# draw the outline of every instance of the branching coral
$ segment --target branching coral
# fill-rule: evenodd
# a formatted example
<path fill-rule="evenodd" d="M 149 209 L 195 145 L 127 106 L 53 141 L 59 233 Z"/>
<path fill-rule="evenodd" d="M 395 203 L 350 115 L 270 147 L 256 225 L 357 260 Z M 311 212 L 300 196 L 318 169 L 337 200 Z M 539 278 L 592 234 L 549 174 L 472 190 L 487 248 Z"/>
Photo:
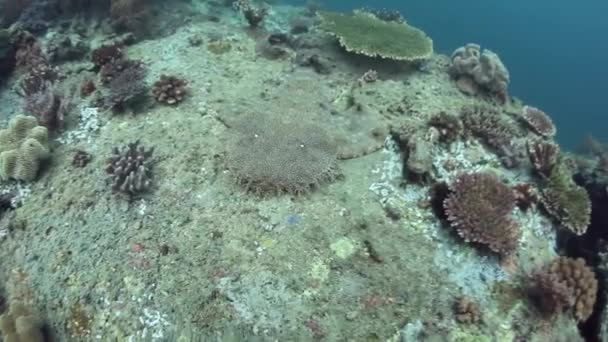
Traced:
<path fill-rule="evenodd" d="M 187 92 L 186 88 L 187 84 L 186 80 L 173 76 L 161 75 L 159 80 L 154 83 L 152 90 L 152 94 L 156 101 L 162 103 L 173 105 L 177 104 L 183 100 Z"/>
<path fill-rule="evenodd" d="M 347 51 L 372 57 L 378 57 L 397 60 L 410 61 L 422 60 L 430 57 L 433 52 L 433 44 L 431 39 L 422 31 L 405 23 L 383 21 L 370 13 L 356 11 L 351 14 L 328 12 L 319 13 L 321 28 L 337 37 L 340 43 Z"/>
<path fill-rule="evenodd" d="M 117 148 L 113 149 L 111 157 L 108 160 L 108 164 L 105 171 L 110 174 L 112 191 L 126 194 L 132 196 L 147 190 L 151 184 L 151 170 L 152 162 L 151 157 L 154 149 L 146 150 L 144 147 L 139 145 L 139 141 L 129 144 L 121 150 Z"/>
<path fill-rule="evenodd" d="M 234 1 L 232 5 L 234 9 L 242 13 L 251 28 L 257 28 L 264 19 L 268 13 L 267 8 L 263 7 L 257 7 L 252 6 L 249 0 L 238 0 Z"/>
<path fill-rule="evenodd" d="M 548 177 L 556 164 L 560 153 L 559 147 L 557 144 L 541 140 L 532 140 L 527 143 L 529 157 L 534 169 L 540 176 L 544 178 Z"/>
<path fill-rule="evenodd" d="M 309 192 L 323 183 L 334 179 L 339 174 L 335 147 L 326 134 L 319 127 L 302 123 L 285 123 L 278 120 L 271 120 L 267 118 L 249 117 L 235 125 L 236 134 L 228 152 L 228 165 L 236 178 L 238 183 L 248 190 L 258 194 L 278 194 L 282 193 L 301 194 Z"/>
<path fill-rule="evenodd" d="M 519 226 L 508 216 L 515 207 L 516 201 L 515 196 L 511 188 L 502 183 L 494 174 L 488 173 L 461 174 L 450 186 L 451 194 L 444 200 L 444 207 L 447 218 L 451 225 L 466 242 L 478 243 L 486 246 L 492 251 L 504 256 L 508 256 L 516 250 L 520 235 Z"/>
<path fill-rule="evenodd" d="M 560 257 L 551 264 L 547 269 L 538 271 L 531 276 L 530 280 L 529 293 L 535 301 L 538 307 L 545 316 L 549 318 L 553 318 L 565 310 L 572 309 L 572 314 L 577 321 L 586 321 L 591 315 L 597 298 L 598 284 L 595 274 L 592 269 L 587 266 L 582 258 L 575 259 L 567 257 Z"/>

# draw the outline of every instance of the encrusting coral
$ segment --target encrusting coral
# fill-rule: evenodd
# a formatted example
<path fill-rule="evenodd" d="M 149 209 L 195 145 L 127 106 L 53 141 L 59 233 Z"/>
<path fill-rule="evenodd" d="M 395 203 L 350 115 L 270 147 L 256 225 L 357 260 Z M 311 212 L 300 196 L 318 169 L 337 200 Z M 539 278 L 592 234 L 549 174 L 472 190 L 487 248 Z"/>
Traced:
<path fill-rule="evenodd" d="M 15 302 L 11 303 L 9 311 L 0 316 L 0 331 L 4 341 L 11 342 L 18 342 L 22 341 L 33 342 L 44 342 L 45 340 L 44 336 L 42 333 L 42 322 L 24 305 L 20 303 Z"/>
<path fill-rule="evenodd" d="M 551 264 L 547 269 L 538 271 L 533 274 L 530 279 L 529 293 L 536 303 L 540 311 L 548 318 L 552 318 L 566 310 L 571 309 L 574 317 L 577 321 L 585 321 L 591 316 L 597 298 L 598 284 L 595 274 L 592 269 L 587 266 L 582 258 L 578 258 L 560 257 Z"/>
<path fill-rule="evenodd" d="M 509 216 L 516 204 L 515 195 L 511 188 L 502 183 L 493 173 L 481 173 L 462 174 L 449 185 L 450 193 L 443 203 L 447 219 L 460 236 L 467 242 L 473 242 L 487 246 L 490 250 L 503 256 L 507 256 L 513 253 L 518 245 L 520 234 L 519 226 Z"/>
<path fill-rule="evenodd" d="M 49 157 L 48 140 L 48 132 L 46 128 L 42 126 L 38 126 L 36 118 L 29 116 L 18 115 L 11 120 L 7 129 L 0 131 L 0 178 L 5 179 L 12 178 L 18 180 L 31 181 L 36 178 L 41 162 L 45 159 Z"/>
<path fill-rule="evenodd" d="M 147 190 L 151 184 L 151 170 L 152 162 L 151 157 L 154 149 L 145 150 L 145 147 L 139 145 L 139 141 L 129 144 L 123 149 L 114 148 L 111 156 L 108 160 L 108 164 L 105 171 L 110 174 L 112 191 L 126 194 L 132 196 Z"/>
<path fill-rule="evenodd" d="M 351 14 L 328 12 L 319 12 L 320 22 L 320 27 L 338 38 L 339 42 L 347 51 L 372 57 L 378 57 L 396 60 L 415 61 L 429 58 L 433 52 L 433 44 L 431 39 L 422 31 L 405 23 L 393 22 L 388 22 L 380 19 L 368 12 L 356 11 Z"/>
<path fill-rule="evenodd" d="M 288 124 L 281 121 L 255 117 L 249 117 L 244 119 L 235 126 L 237 133 L 230 145 L 227 162 L 238 182 L 247 190 L 259 194 L 278 194 L 282 193 L 299 194 L 307 193 L 325 182 L 333 180 L 339 174 L 335 147 L 323 130 L 318 127 L 303 123 L 292 123 Z"/>

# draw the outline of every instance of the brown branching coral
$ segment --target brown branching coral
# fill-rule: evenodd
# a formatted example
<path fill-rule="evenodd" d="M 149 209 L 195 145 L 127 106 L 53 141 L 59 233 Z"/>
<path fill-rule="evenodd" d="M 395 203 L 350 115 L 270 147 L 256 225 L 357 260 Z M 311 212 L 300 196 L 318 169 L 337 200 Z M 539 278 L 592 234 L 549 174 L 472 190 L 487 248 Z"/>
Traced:
<path fill-rule="evenodd" d="M 316 188 L 321 184 L 335 179 L 339 172 L 337 163 L 335 146 L 323 130 L 316 126 L 299 122 L 287 124 L 282 121 L 256 117 L 248 117 L 238 123 L 235 127 L 237 133 L 230 145 L 228 153 L 228 165 L 236 178 L 238 183 L 247 190 L 259 194 L 279 194 L 283 193 L 298 194 L 307 193 Z"/>
<path fill-rule="evenodd" d="M 560 153 L 559 146 L 553 143 L 541 140 L 532 140 L 527 143 L 528 154 L 533 167 L 537 174 L 544 178 L 548 177 L 556 164 Z"/>
<path fill-rule="evenodd" d="M 452 193 L 444 200 L 444 207 L 447 218 L 451 225 L 466 242 L 473 242 L 487 246 L 490 250 L 503 256 L 508 256 L 516 250 L 519 241 L 520 233 L 519 226 L 509 216 L 516 204 L 514 192 L 493 174 L 488 173 L 461 174 L 449 187 Z"/>
<path fill-rule="evenodd" d="M 463 126 L 461 120 L 456 116 L 447 113 L 443 111 L 433 115 L 429 120 L 429 125 L 437 129 L 439 133 L 439 141 L 446 143 L 450 143 L 455 141 L 462 135 L 463 131 Z"/>
<path fill-rule="evenodd" d="M 582 322 L 586 321 L 591 315 L 597 298 L 598 284 L 595 274 L 592 269 L 587 266 L 582 258 L 577 258 L 561 257 L 556 260 L 546 269 L 534 273 L 530 279 L 530 283 L 529 292 L 540 310 L 547 318 L 553 318 L 565 310 L 572 309 L 572 313 L 575 319 Z"/>
<path fill-rule="evenodd" d="M 539 109 L 534 107 L 528 106 L 523 107 L 522 117 L 531 128 L 538 134 L 545 137 L 550 137 L 554 136 L 556 132 L 556 128 L 550 118 L 546 113 Z"/>
<path fill-rule="evenodd" d="M 475 136 L 481 138 L 488 145 L 494 149 L 500 151 L 505 146 L 509 145 L 513 138 L 520 136 L 520 132 L 515 129 L 514 126 L 502 113 L 491 108 L 479 107 L 473 107 L 467 106 L 462 109 L 461 116 L 464 127 Z"/>
<path fill-rule="evenodd" d="M 187 81 L 183 79 L 173 76 L 161 75 L 159 80 L 154 83 L 152 90 L 152 94 L 157 102 L 163 103 L 171 105 L 175 105 L 183 100 L 187 92 L 186 85 L 187 87 Z"/>
<path fill-rule="evenodd" d="M 146 149 L 139 145 L 139 141 L 136 142 L 129 144 L 121 150 L 117 148 L 113 149 L 112 154 L 108 161 L 106 172 L 110 174 L 112 191 L 126 194 L 132 196 L 145 191 L 151 186 L 151 170 L 152 162 L 151 157 L 154 149 Z"/>
<path fill-rule="evenodd" d="M 25 98 L 24 108 L 24 112 L 37 118 L 39 124 L 46 127 L 51 132 L 60 129 L 63 125 L 65 116 L 70 110 L 72 105 L 69 97 L 59 95 L 51 83 L 47 81 L 42 89 L 35 93 L 31 94 Z"/>
<path fill-rule="evenodd" d="M 113 20 L 115 27 L 120 30 L 137 33 L 141 33 L 150 19 L 149 4 L 149 0 L 111 0 L 110 11 L 110 15 Z"/>

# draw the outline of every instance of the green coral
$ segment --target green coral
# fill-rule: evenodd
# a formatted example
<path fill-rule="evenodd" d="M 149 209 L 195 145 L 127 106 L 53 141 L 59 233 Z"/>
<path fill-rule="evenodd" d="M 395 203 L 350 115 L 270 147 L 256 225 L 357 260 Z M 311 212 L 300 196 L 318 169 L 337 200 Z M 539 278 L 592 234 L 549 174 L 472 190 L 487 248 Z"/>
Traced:
<path fill-rule="evenodd" d="M 397 60 L 411 61 L 429 58 L 433 52 L 433 44 L 431 39 L 422 31 L 405 23 L 383 21 L 370 13 L 356 11 L 350 14 L 331 12 L 323 12 L 319 13 L 321 28 L 336 36 L 341 44 L 347 51 L 374 57 L 379 57 Z"/>
<path fill-rule="evenodd" d="M 563 226 L 574 233 L 580 235 L 584 234 L 590 222 L 591 204 L 587 191 L 573 182 L 570 174 L 563 165 L 556 165 L 549 177 L 545 181 L 544 186 L 541 190 L 542 196 L 542 203 L 549 214 Z"/>
<path fill-rule="evenodd" d="M 31 181 L 35 179 L 38 172 L 41 161 L 49 156 L 48 141 L 48 132 L 46 128 L 37 124 L 37 120 L 33 117 L 29 116 L 18 115 L 11 120 L 7 129 L 0 131 L 0 177 L 5 180 L 11 178 L 18 180 Z"/>

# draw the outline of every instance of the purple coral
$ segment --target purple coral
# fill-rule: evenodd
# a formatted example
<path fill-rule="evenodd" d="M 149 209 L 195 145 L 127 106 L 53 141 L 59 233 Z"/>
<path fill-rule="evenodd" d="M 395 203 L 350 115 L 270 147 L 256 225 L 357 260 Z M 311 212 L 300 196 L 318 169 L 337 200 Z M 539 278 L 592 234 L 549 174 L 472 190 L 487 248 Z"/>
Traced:
<path fill-rule="evenodd" d="M 553 137 L 556 133 L 556 128 L 549 116 L 544 112 L 537 108 L 529 106 L 524 106 L 522 116 L 525 121 L 532 127 L 535 132 L 542 136 L 547 137 Z"/>
<path fill-rule="evenodd" d="M 444 201 L 444 208 L 447 218 L 451 225 L 466 242 L 478 243 L 486 246 L 492 251 L 504 256 L 508 256 L 516 250 L 520 234 L 519 226 L 509 216 L 516 204 L 516 199 L 512 189 L 505 185 L 492 173 L 481 173 L 462 174 L 449 186 L 451 193 Z"/>

